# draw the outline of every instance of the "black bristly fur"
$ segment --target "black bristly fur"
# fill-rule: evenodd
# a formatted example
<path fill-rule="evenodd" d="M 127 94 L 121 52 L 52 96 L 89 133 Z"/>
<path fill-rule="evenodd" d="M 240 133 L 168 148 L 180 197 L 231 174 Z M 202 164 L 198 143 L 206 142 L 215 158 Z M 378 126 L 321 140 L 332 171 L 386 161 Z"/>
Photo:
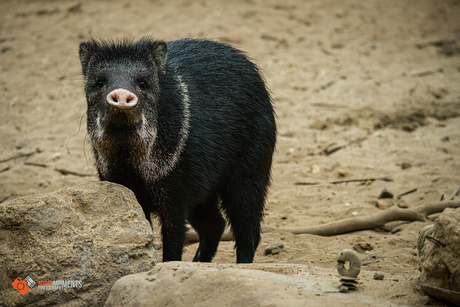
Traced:
<path fill-rule="evenodd" d="M 100 179 L 118 183 L 132 189 L 149 220 L 151 212 L 156 213 L 161 221 L 163 240 L 163 261 L 181 260 L 187 220 L 199 234 L 200 242 L 194 261 L 211 261 L 217 249 L 220 237 L 225 227 L 224 212 L 236 239 L 237 262 L 251 262 L 260 240 L 260 226 L 262 219 L 276 137 L 275 117 L 270 96 L 257 67 L 240 51 L 228 45 L 208 40 L 185 39 L 167 42 L 144 38 L 138 41 L 88 41 L 80 44 L 80 57 L 85 83 L 85 91 L 88 104 L 88 131 Z M 108 93 L 120 87 L 137 95 L 138 103 L 132 110 L 115 110 L 106 103 Z"/>

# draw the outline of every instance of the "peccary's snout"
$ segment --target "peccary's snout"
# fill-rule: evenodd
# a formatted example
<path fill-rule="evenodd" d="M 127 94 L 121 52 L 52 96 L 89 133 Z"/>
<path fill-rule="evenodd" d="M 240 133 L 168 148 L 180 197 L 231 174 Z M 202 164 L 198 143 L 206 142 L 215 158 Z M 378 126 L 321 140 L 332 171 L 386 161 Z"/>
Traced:
<path fill-rule="evenodd" d="M 121 109 L 125 110 L 130 109 L 136 106 L 138 101 L 138 100 L 137 96 L 133 93 L 127 90 L 119 88 L 114 90 L 107 95 L 107 102 L 110 106 Z"/>

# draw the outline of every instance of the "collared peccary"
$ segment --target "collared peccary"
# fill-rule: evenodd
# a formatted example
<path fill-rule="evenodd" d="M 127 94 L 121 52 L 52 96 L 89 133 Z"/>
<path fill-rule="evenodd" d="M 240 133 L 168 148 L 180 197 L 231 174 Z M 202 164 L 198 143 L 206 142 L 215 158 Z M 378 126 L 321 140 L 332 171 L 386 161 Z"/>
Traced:
<path fill-rule="evenodd" d="M 276 138 L 275 118 L 271 98 L 257 67 L 240 51 L 226 44 L 203 39 L 184 39 L 166 42 L 143 38 L 137 41 L 115 41 L 93 40 L 81 43 L 79 53 L 85 84 L 87 103 L 87 129 L 100 179 L 121 184 L 133 190 L 149 221 L 151 212 L 156 213 L 161 221 L 163 244 L 163 261 L 181 260 L 187 220 L 197 232 L 201 241 L 193 261 L 212 261 L 226 223 L 222 213 L 226 216 L 234 235 L 238 263 L 252 262 L 260 237 L 260 229 Z"/>

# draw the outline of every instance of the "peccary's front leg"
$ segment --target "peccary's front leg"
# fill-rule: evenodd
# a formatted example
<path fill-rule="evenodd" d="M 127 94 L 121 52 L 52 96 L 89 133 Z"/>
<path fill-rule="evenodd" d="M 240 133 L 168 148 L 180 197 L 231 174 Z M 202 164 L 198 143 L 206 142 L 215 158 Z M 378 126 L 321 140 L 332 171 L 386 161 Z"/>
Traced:
<path fill-rule="evenodd" d="M 171 208 L 167 208 L 170 210 L 166 210 L 161 214 L 160 212 L 160 218 L 162 225 L 163 254 L 163 262 L 174 261 L 181 261 L 182 256 L 186 230 L 185 225 L 185 214 L 184 210 L 171 210 Z"/>

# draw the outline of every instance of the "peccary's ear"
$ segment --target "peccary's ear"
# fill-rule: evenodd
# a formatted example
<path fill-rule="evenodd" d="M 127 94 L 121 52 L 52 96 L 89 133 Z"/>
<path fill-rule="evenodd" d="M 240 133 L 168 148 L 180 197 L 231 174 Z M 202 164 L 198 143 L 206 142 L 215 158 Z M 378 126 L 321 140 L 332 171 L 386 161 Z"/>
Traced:
<path fill-rule="evenodd" d="M 92 54 L 90 46 L 91 46 L 91 43 L 89 42 L 81 42 L 79 46 L 79 57 L 82 67 L 83 75 L 86 75 L 87 67 Z"/>
<path fill-rule="evenodd" d="M 166 42 L 162 41 L 156 41 L 153 46 L 152 54 L 155 62 L 158 67 L 158 69 L 164 73 L 167 54 L 167 46 Z"/>

